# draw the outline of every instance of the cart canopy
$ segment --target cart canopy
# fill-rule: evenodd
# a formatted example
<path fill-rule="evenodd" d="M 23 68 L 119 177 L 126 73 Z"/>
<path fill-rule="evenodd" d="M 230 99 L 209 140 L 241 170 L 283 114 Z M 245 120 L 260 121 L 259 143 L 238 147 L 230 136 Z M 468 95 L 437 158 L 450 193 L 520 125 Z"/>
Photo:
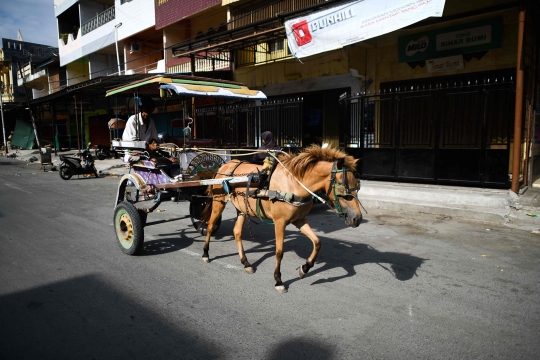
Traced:
<path fill-rule="evenodd" d="M 149 95 L 154 96 L 158 94 L 163 97 L 168 95 L 172 95 L 186 97 L 207 97 L 226 98 L 256 100 L 266 100 L 266 95 L 260 91 L 256 90 L 251 90 L 243 84 L 235 82 L 216 79 L 205 78 L 170 74 L 165 75 L 154 75 L 107 91 L 106 96 L 116 95 L 133 91 L 138 91 L 140 95 Z"/>

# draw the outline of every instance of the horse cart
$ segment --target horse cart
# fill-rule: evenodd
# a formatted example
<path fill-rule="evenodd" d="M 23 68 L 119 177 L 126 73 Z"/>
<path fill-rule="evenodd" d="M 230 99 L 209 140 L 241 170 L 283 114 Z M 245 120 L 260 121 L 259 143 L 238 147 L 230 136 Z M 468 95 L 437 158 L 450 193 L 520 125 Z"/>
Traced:
<path fill-rule="evenodd" d="M 115 201 L 114 216 L 114 226 L 117 239 L 123 252 L 129 255 L 135 255 L 143 250 L 144 227 L 182 219 L 190 218 L 194 227 L 204 235 L 206 227 L 200 223 L 202 211 L 207 203 L 205 192 L 209 185 L 222 184 L 225 180 L 229 184 L 246 182 L 249 178 L 242 176 L 214 179 L 214 175 L 223 164 L 230 160 L 230 152 L 224 149 L 179 147 L 175 144 L 162 144 L 177 161 L 170 164 L 161 164 L 153 162 L 145 156 L 146 141 L 128 141 L 112 140 L 113 149 L 124 154 L 123 158 L 130 171 L 121 177 Z M 183 106 L 183 117 L 187 118 L 187 105 L 193 97 L 208 97 L 222 99 L 262 100 L 267 98 L 262 92 L 249 89 L 242 84 L 227 81 L 176 75 L 156 75 L 107 91 L 106 96 L 133 94 L 134 98 L 150 95 L 178 99 Z M 149 214 L 157 210 L 163 201 L 176 201 L 181 197 L 189 201 L 189 215 L 161 220 L 150 221 Z M 189 136 L 192 130 L 184 126 L 184 135 Z M 219 219 L 211 232 L 216 232 L 222 219 Z M 139 112 L 135 101 L 135 115 Z"/>
<path fill-rule="evenodd" d="M 357 228 L 362 220 L 361 205 L 357 196 L 360 184 L 356 174 L 357 160 L 340 149 L 311 145 L 298 154 L 275 152 L 269 152 L 262 166 L 236 160 L 229 161 L 231 155 L 224 149 L 191 149 L 171 143 L 171 150 L 178 160 L 178 164 L 161 166 L 138 157 L 144 146 L 140 141 L 112 143 L 116 147 L 122 147 L 130 164 L 130 172 L 121 178 L 115 202 L 114 217 L 114 227 L 119 244 L 125 253 L 132 255 L 143 249 L 144 227 L 178 219 L 148 221 L 148 215 L 157 209 L 164 197 L 164 192 L 175 192 L 184 195 L 190 202 L 188 215 L 181 218 L 190 217 L 194 226 L 205 235 L 202 259 L 206 264 L 212 261 L 209 252 L 211 235 L 219 228 L 223 211 L 229 202 L 237 209 L 237 216 L 233 231 L 240 261 L 246 273 L 254 273 L 256 269 L 248 260 L 242 244 L 242 229 L 247 219 L 256 218 L 274 226 L 276 261 L 274 272 L 275 288 L 279 293 L 288 292 L 281 278 L 281 262 L 283 255 L 285 228 L 289 225 L 293 225 L 312 242 L 313 248 L 305 263 L 298 268 L 298 277 L 303 278 L 314 265 L 321 246 L 320 240 L 308 223 L 306 218 L 316 199 L 325 204 L 341 218 L 347 226 Z M 264 99 L 265 95 L 257 91 L 250 90 L 241 84 L 189 77 L 168 77 L 159 76 L 108 91 L 109 95 L 136 89 L 139 93 L 144 92 L 156 93 L 159 89 L 161 96 L 169 95 L 189 98 L 196 96 L 227 97 L 245 99 Z"/>

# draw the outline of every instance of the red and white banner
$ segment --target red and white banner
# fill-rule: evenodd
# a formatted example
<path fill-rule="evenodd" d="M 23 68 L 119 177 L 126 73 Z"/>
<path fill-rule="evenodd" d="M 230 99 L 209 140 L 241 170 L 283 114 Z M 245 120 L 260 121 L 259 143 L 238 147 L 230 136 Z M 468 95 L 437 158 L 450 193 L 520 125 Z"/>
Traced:
<path fill-rule="evenodd" d="M 344 46 L 359 42 L 397 30 L 432 16 L 442 17 L 445 0 L 359 0 L 284 22 L 290 51 L 295 57 L 300 58 L 340 48 Z"/>

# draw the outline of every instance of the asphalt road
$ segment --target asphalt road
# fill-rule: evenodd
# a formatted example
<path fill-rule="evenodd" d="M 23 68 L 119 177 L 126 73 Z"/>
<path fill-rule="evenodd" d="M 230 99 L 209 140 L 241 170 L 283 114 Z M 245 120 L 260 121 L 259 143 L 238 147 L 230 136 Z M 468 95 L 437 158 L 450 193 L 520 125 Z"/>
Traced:
<path fill-rule="evenodd" d="M 439 218 L 433 215 L 394 213 L 370 208 L 359 228 L 346 228 L 340 219 L 321 205 L 317 205 L 308 219 L 323 243 L 316 266 L 300 281 L 297 270 L 311 251 L 311 242 L 291 226 L 287 234 L 281 274 L 289 293 L 280 295 L 273 287 L 274 249 L 272 226 L 252 225 L 253 239 L 245 225 L 244 242 L 248 258 L 258 271 L 252 275 L 246 274 L 240 264 L 232 234 L 235 211 L 228 206 L 220 229 L 210 248 L 211 264 L 201 262 L 204 238 L 195 232 L 188 219 L 145 228 L 145 250 L 143 256 L 127 256 L 120 251 L 111 225 L 118 178 L 84 178 L 62 181 L 57 172 L 42 172 L 38 166 L 0 158 L 0 359 L 400 359 L 540 359 L 540 275 L 540 237 L 529 232 L 500 226 Z M 151 214 L 148 221 L 188 213 L 187 202 L 161 204 L 163 212 Z"/>

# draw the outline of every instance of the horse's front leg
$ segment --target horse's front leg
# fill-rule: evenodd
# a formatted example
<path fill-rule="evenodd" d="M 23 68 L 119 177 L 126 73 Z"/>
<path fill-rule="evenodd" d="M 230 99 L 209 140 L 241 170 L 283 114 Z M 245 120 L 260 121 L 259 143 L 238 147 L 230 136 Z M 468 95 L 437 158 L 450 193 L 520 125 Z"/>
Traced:
<path fill-rule="evenodd" d="M 242 240 L 241 235 L 242 237 L 242 231 L 244 223 L 247 216 L 239 211 L 237 213 L 237 219 L 234 227 L 233 232 L 237 246 L 240 259 L 241 263 L 244 265 L 244 269 L 246 272 L 251 274 L 255 272 L 251 265 L 246 258 Z"/>
<path fill-rule="evenodd" d="M 320 252 L 321 245 L 320 240 L 309 225 L 304 218 L 293 223 L 298 229 L 312 241 L 313 245 L 313 250 L 311 254 L 304 265 L 299 268 L 299 274 L 300 278 L 304 278 L 307 273 L 311 267 L 313 267 L 317 257 L 319 250 Z"/>
<path fill-rule="evenodd" d="M 282 293 L 286 293 L 287 291 L 281 279 L 280 267 L 283 256 L 283 250 L 285 231 L 285 224 L 279 224 L 275 222 L 276 249 L 276 265 L 275 269 L 274 276 L 276 282 L 275 285 L 276 291 Z"/>
<path fill-rule="evenodd" d="M 213 199 L 211 203 L 211 214 L 210 218 L 207 223 L 207 232 L 205 240 L 205 244 L 203 248 L 203 254 L 202 258 L 203 262 L 208 263 L 210 262 L 209 255 L 209 250 L 210 238 L 213 232 L 215 224 L 217 220 L 222 213 L 226 205 L 226 202 L 222 200 L 217 200 Z"/>

